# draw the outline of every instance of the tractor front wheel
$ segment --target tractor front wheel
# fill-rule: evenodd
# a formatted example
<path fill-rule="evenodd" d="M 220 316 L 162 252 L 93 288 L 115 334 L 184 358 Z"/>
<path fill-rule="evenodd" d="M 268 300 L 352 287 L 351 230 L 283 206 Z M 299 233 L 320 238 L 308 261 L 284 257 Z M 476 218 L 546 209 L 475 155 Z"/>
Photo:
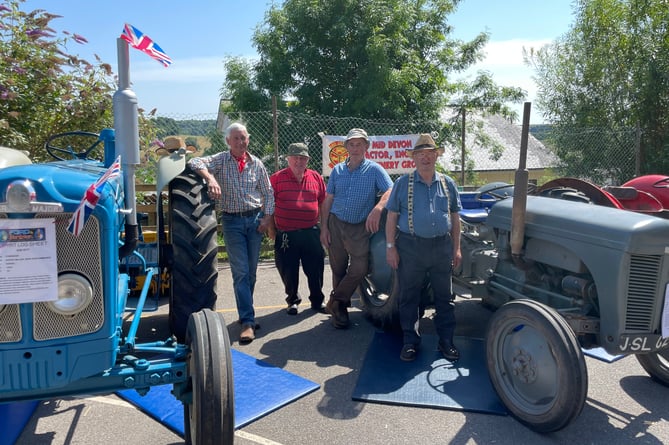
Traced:
<path fill-rule="evenodd" d="M 503 305 L 491 316 L 486 335 L 486 351 L 487 367 L 492 384 L 503 403 L 515 418 L 533 430 L 542 433 L 552 432 L 563 428 L 579 415 L 584 405 L 587 394 L 588 378 L 584 356 L 575 335 L 569 325 L 554 309 L 532 300 L 514 300 Z"/>
<path fill-rule="evenodd" d="M 234 437 L 234 400 L 233 375 L 230 346 L 227 327 L 221 314 L 206 309 L 192 314 L 186 330 L 186 343 L 190 349 L 187 359 L 187 388 L 191 395 L 189 402 L 184 402 L 184 426 L 186 443 L 199 445 L 232 444 Z"/>

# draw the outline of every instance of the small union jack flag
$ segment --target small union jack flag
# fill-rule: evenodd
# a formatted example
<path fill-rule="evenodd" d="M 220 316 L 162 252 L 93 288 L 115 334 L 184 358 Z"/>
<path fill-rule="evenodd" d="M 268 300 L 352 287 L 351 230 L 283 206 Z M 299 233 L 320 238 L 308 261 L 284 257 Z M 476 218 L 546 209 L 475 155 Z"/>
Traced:
<path fill-rule="evenodd" d="M 87 220 L 90 216 L 98 202 L 103 188 L 109 179 L 120 176 L 121 169 L 120 160 L 120 155 L 115 161 L 96 182 L 91 185 L 86 191 L 77 209 L 73 214 L 69 222 L 68 230 L 76 236 L 79 236 Z"/>
<path fill-rule="evenodd" d="M 171 57 L 167 56 L 160 46 L 158 45 L 149 37 L 130 24 L 125 24 L 121 37 L 123 39 L 128 42 L 131 46 L 147 54 L 167 67 L 172 63 Z"/>

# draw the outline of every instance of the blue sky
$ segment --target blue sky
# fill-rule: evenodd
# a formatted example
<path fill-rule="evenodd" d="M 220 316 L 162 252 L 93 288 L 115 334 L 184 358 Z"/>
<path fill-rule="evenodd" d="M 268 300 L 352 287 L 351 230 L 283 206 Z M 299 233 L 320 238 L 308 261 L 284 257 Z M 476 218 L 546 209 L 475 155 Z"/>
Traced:
<path fill-rule="evenodd" d="M 63 16 L 50 22 L 56 30 L 67 30 L 84 36 L 89 42 L 85 46 L 72 43 L 68 50 L 90 60 L 95 53 L 117 70 L 116 43 L 126 21 L 152 38 L 174 61 L 168 69 L 139 51 L 131 50 L 130 56 L 132 88 L 138 97 L 139 105 L 146 110 L 159 109 L 157 114 L 177 118 L 211 117 L 216 113 L 220 90 L 224 78 L 223 59 L 227 56 L 257 57 L 251 38 L 255 27 L 263 21 L 264 15 L 272 0 L 193 0 L 185 1 L 163 0 L 29 0 L 22 4 L 22 10 L 42 9 Z M 522 64 L 522 47 L 539 47 L 566 33 L 573 21 L 571 0 L 552 0 L 547 2 L 479 0 L 463 0 L 455 14 L 449 17 L 456 37 L 468 40 L 481 31 L 487 31 L 491 34 L 485 60 L 462 76 L 471 76 L 479 69 L 490 70 L 497 84 L 524 88 L 529 94 L 528 100 L 533 101 L 536 89 L 531 79 L 532 70 Z M 539 123 L 543 120 L 534 106 L 530 122 Z"/>

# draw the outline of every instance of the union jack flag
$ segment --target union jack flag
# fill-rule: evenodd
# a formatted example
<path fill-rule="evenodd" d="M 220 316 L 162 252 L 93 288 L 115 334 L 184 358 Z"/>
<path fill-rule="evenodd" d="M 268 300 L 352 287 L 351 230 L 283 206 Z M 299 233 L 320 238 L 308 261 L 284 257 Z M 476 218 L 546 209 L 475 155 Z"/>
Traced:
<path fill-rule="evenodd" d="M 86 191 L 77 209 L 73 214 L 66 229 L 78 237 L 83 229 L 84 225 L 96 206 L 103 188 L 109 179 L 120 176 L 121 169 L 120 160 L 120 155 L 115 161 L 96 182 L 91 185 Z"/>
<path fill-rule="evenodd" d="M 160 46 L 154 42 L 151 38 L 144 34 L 132 25 L 125 23 L 121 38 L 128 42 L 133 47 L 147 54 L 167 67 L 172 63 L 171 57 L 167 56 Z"/>

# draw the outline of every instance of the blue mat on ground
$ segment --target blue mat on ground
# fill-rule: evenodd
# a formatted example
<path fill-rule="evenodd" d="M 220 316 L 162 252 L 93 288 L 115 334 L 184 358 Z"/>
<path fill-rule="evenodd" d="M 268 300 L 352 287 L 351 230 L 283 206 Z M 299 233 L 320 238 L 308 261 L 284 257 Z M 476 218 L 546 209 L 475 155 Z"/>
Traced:
<path fill-rule="evenodd" d="M 241 352 L 232 349 L 233 380 L 234 386 L 235 428 L 240 428 L 277 409 L 319 388 L 318 384 L 263 362 Z M 134 390 L 125 390 L 117 392 L 117 394 L 171 429 L 182 435 L 184 434 L 183 404 L 171 394 L 172 385 L 162 385 L 151 388 L 145 396 L 141 396 Z"/>
<path fill-rule="evenodd" d="M 608 363 L 612 363 L 623 358 L 628 355 L 612 355 L 607 352 L 601 347 L 597 347 L 595 348 L 587 349 L 581 348 L 584 354 L 591 357 Z"/>
<path fill-rule="evenodd" d="M 20 402 L 4 404 L 0 404 L 0 445 L 11 445 L 15 443 L 37 407 L 40 401 L 28 401 L 26 402 Z"/>
<path fill-rule="evenodd" d="M 461 359 L 454 364 L 445 359 L 437 349 L 438 337 L 433 335 L 423 335 L 421 345 L 415 361 L 405 362 L 400 360 L 399 355 L 402 345 L 401 336 L 377 332 L 370 345 L 352 396 L 353 400 L 420 407 L 427 407 L 503 415 L 509 413 L 498 397 L 489 379 L 485 361 L 485 344 L 483 340 L 464 337 L 456 337 L 454 342 L 460 352 Z"/>

